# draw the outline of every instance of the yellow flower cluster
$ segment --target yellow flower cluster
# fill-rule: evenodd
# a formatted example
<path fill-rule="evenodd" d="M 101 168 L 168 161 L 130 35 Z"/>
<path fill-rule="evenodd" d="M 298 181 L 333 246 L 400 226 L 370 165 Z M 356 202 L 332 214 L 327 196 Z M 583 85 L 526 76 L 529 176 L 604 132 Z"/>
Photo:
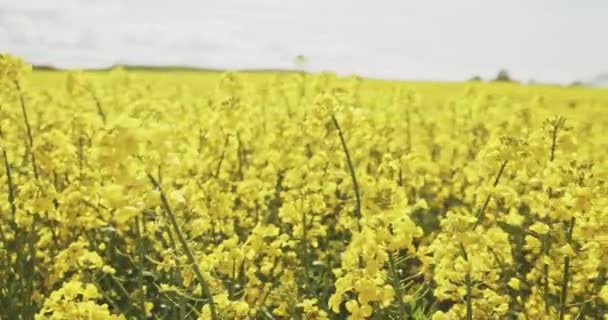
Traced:
<path fill-rule="evenodd" d="M 34 71 L 19 58 L 2 53 L 0 62 L 0 319 L 299 319 L 605 319 L 608 312 L 608 121 L 608 91 L 600 89 L 517 85 L 510 83 L 441 84 L 392 82 L 322 74 L 161 73 L 115 70 L 106 73 Z"/>
<path fill-rule="evenodd" d="M 35 318 L 36 320 L 41 319 L 55 319 L 59 320 L 66 319 L 77 319 L 108 320 L 112 319 L 119 320 L 127 319 L 122 315 L 117 316 L 110 313 L 109 308 L 107 304 L 100 305 L 95 301 L 101 297 L 98 289 L 92 284 L 84 284 L 77 280 L 71 280 L 65 283 L 62 287 L 52 292 L 49 297 L 45 299 L 44 303 Z"/>

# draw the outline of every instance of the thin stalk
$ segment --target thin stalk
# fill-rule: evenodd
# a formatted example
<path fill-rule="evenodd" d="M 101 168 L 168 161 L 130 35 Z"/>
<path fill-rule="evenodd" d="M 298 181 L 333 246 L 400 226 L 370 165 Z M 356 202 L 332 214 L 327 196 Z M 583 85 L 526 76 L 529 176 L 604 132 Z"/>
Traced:
<path fill-rule="evenodd" d="M 32 165 L 35 178 L 38 180 L 38 172 L 35 155 L 33 148 L 33 135 L 28 116 L 23 95 L 21 89 L 19 82 L 15 79 L 14 83 L 18 93 L 20 100 L 20 104 L 26 128 L 29 146 Z"/>
<path fill-rule="evenodd" d="M 302 256 L 301 258 L 304 270 L 306 281 L 305 283 L 306 287 L 306 292 L 310 293 L 312 290 L 311 277 L 309 263 L 310 265 L 310 257 L 309 248 L 307 240 L 308 236 L 308 228 L 306 211 L 303 207 L 303 197 L 300 203 L 302 230 L 301 248 L 302 252 Z"/>
<path fill-rule="evenodd" d="M 349 171 L 351 177 L 356 199 L 355 216 L 357 220 L 357 225 L 360 231 L 361 228 L 360 226 L 361 210 L 361 203 L 359 187 L 353 163 L 345 140 L 343 132 L 335 116 L 333 115 L 331 116 L 334 126 L 336 127 L 347 162 L 348 167 Z"/>
<path fill-rule="evenodd" d="M 26 279 L 27 285 L 26 284 L 27 292 L 26 301 L 26 308 L 28 313 L 34 313 L 35 304 L 32 298 L 34 291 L 34 279 L 36 268 L 36 226 L 38 218 L 34 216 L 32 221 L 31 230 L 30 232 L 33 238 L 27 240 L 28 244 L 29 258 L 30 259 L 29 263 L 25 269 L 24 273 L 25 273 L 24 279 Z"/>
<path fill-rule="evenodd" d="M 245 157 L 242 140 L 241 141 L 238 131 L 236 135 L 238 144 L 237 146 L 237 150 L 238 168 L 238 176 L 241 181 L 244 177 L 243 170 L 245 163 Z"/>
<path fill-rule="evenodd" d="M 93 278 L 91 280 L 97 289 L 101 294 L 104 300 L 106 300 L 110 306 L 112 310 L 118 311 L 120 309 L 114 300 L 106 293 L 104 291 L 98 281 L 97 281 Z"/>
<path fill-rule="evenodd" d="M 555 153 L 557 146 L 557 141 L 559 130 L 562 129 L 567 130 L 565 126 L 566 120 L 566 119 L 560 116 L 561 117 L 558 117 L 553 120 L 548 120 L 548 118 L 546 122 L 550 127 L 551 125 L 551 139 L 550 160 L 552 163 L 555 159 Z"/>
<path fill-rule="evenodd" d="M 229 299 L 233 299 L 236 295 L 237 291 L 237 282 L 236 284 L 237 276 L 237 269 L 236 265 L 237 261 L 233 258 L 231 262 L 232 262 L 232 269 L 230 277 L 230 281 L 228 289 L 228 293 Z"/>
<path fill-rule="evenodd" d="M 472 285 L 471 280 L 470 273 L 468 270 L 465 276 L 466 296 L 466 319 L 469 320 L 473 320 L 472 297 Z M 461 251 L 466 262 L 468 263 L 468 255 L 462 243 L 460 243 L 460 245 Z"/>
<path fill-rule="evenodd" d="M 142 317 L 146 318 L 145 298 L 143 270 L 144 266 L 145 250 L 144 244 L 144 240 L 142 235 L 142 231 L 140 228 L 140 224 L 139 217 L 135 217 L 135 227 L 136 235 L 138 239 L 138 249 L 139 253 L 138 266 L 139 271 L 138 274 L 138 284 L 140 292 L 139 299 L 139 306 L 141 310 Z"/>
<path fill-rule="evenodd" d="M 351 177 L 356 200 L 355 215 L 356 222 L 358 230 L 361 232 L 362 228 L 360 224 L 361 214 L 361 201 L 359 187 L 353 163 L 345 140 L 343 132 L 340 126 L 336 117 L 332 114 L 331 116 L 333 123 L 336 128 L 338 132 L 342 147 L 346 158 L 349 171 Z M 359 256 L 358 263 L 361 268 L 363 265 L 363 260 L 361 256 Z"/>
<path fill-rule="evenodd" d="M 491 199 L 491 194 L 488 194 L 488 195 L 485 200 L 483 205 L 480 209 L 477 215 L 477 219 L 472 229 L 474 230 L 481 222 L 485 214 L 485 211 L 487 208 Z M 508 160 L 504 160 L 502 164 L 497 175 L 494 180 L 493 187 L 497 186 L 503 174 L 507 164 L 508 164 Z"/>
<path fill-rule="evenodd" d="M 473 320 L 472 301 L 472 293 L 471 278 L 469 273 L 468 272 L 465 276 L 466 294 L 467 294 L 466 305 L 466 319 L 469 320 Z"/>
<path fill-rule="evenodd" d="M 398 274 L 396 268 L 394 258 L 392 253 L 389 253 L 389 264 L 393 285 L 394 288 L 397 294 L 397 298 L 399 306 L 399 315 L 398 319 L 402 320 L 406 319 L 406 307 L 403 301 L 404 294 Z"/>
<path fill-rule="evenodd" d="M 552 162 L 555 160 L 555 154 L 557 146 L 557 139 L 559 130 L 563 128 L 565 124 L 565 118 L 557 117 L 556 119 L 548 122 L 552 126 L 551 135 L 551 140 L 550 157 L 549 161 Z M 549 265 L 545 263 L 543 267 L 543 272 L 544 282 L 543 287 L 544 293 L 545 311 L 548 315 L 550 310 L 549 295 Z M 544 254 L 548 257 L 551 245 L 549 234 L 544 237 L 544 246 L 545 250 Z M 553 198 L 553 192 L 551 188 L 549 188 L 548 193 L 549 198 Z M 568 262 L 568 270 L 569 268 L 569 260 Z"/>
<path fill-rule="evenodd" d="M 92 90 L 88 90 L 91 95 L 96 105 L 97 111 L 102 120 L 104 125 L 106 124 L 107 120 L 107 118 L 102 106 L 100 99 L 95 94 Z"/>
<path fill-rule="evenodd" d="M 110 279 L 115 283 L 120 292 L 124 297 L 125 300 L 128 301 L 130 296 L 129 292 L 127 290 L 118 278 L 112 275 L 110 275 L 109 278 Z"/>
<path fill-rule="evenodd" d="M 38 218 L 35 214 L 32 219 L 31 232 L 32 238 L 28 240 L 28 247 L 30 258 L 29 264 L 25 270 L 26 277 L 23 279 L 28 282 L 25 286 L 27 289 L 27 296 L 23 298 L 26 299 L 25 306 L 26 312 L 34 312 L 34 302 L 32 299 L 32 295 L 34 291 L 34 280 L 36 261 L 36 249 L 35 245 L 36 241 L 36 226 Z M 14 80 L 14 84 L 18 94 L 27 134 L 29 151 L 35 179 L 39 181 L 39 177 L 35 154 L 34 152 L 33 135 L 25 104 L 25 100 L 18 80 Z"/>
<path fill-rule="evenodd" d="M 84 158 L 84 150 L 83 141 L 82 137 L 79 137 L 78 140 L 78 157 L 79 175 L 79 179 L 81 184 L 82 184 L 83 178 Z"/>
<path fill-rule="evenodd" d="M 208 297 L 211 314 L 213 320 L 219 320 L 218 316 L 211 292 L 207 282 L 204 277 L 184 236 L 179 226 L 175 215 L 167 199 L 162 187 L 152 175 L 148 174 L 148 177 L 155 188 L 157 188 L 160 193 L 161 202 L 165 212 L 167 215 L 173 227 L 179 241 L 184 250 L 195 275 L 199 281 L 203 292 Z"/>
<path fill-rule="evenodd" d="M 407 125 L 406 132 L 406 152 L 409 153 L 411 152 L 412 148 L 411 119 L 409 107 L 409 104 L 406 109 L 406 127 Z"/>
<path fill-rule="evenodd" d="M 2 149 L 3 160 L 7 177 L 8 200 L 10 207 L 12 217 L 11 221 L 13 222 L 16 214 L 15 197 L 14 191 L 15 189 L 13 183 L 12 175 L 12 171 L 9 163 L 6 148 Z M 3 133 L 0 127 L 0 139 L 4 139 Z"/>
<path fill-rule="evenodd" d="M 184 295 L 178 295 L 179 300 L 178 311 L 177 309 L 179 319 L 181 320 L 186 319 L 186 315 L 187 307 L 188 304 Z"/>
<path fill-rule="evenodd" d="M 225 157 L 226 150 L 229 142 L 229 135 L 226 135 L 226 136 L 222 152 L 220 156 L 220 158 L 218 162 L 214 177 L 217 178 L 219 177 L 220 172 L 223 161 Z"/>
<path fill-rule="evenodd" d="M 550 310 L 549 293 L 549 265 L 546 263 L 544 263 L 543 268 L 543 289 L 544 293 L 545 311 L 548 315 Z M 544 249 L 543 251 L 545 255 L 548 255 L 550 250 L 550 246 L 551 244 L 549 235 L 547 233 L 543 239 L 543 245 Z"/>
<path fill-rule="evenodd" d="M 198 149 L 198 153 L 200 154 L 202 153 L 202 149 L 204 141 L 204 137 L 202 129 L 199 128 L 199 134 Z"/>
<path fill-rule="evenodd" d="M 570 278 L 570 259 L 569 255 L 564 257 L 564 262 L 563 277 L 561 289 L 561 297 L 560 304 L 559 319 L 563 320 L 566 312 L 567 302 L 568 289 L 568 285 Z M 570 244 L 572 240 L 572 234 L 575 222 L 574 216 L 569 223 L 567 234 L 567 242 Z"/>

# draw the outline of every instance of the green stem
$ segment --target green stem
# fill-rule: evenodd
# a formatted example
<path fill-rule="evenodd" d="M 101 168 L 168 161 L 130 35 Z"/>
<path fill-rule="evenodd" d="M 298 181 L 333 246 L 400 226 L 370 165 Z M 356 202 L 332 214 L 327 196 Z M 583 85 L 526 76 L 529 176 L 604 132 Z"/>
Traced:
<path fill-rule="evenodd" d="M 471 280 L 470 273 L 468 270 L 465 276 L 466 296 L 466 319 L 469 320 L 473 320 L 472 297 L 472 285 Z M 468 255 L 462 243 L 460 243 L 460 248 L 463 256 L 466 262 L 468 263 L 469 259 L 468 260 Z"/>
<path fill-rule="evenodd" d="M 406 132 L 406 152 L 409 153 L 411 152 L 412 148 L 411 121 L 411 117 L 410 115 L 409 104 L 406 109 L 406 127 L 407 125 Z"/>
<path fill-rule="evenodd" d="M 38 171 L 37 167 L 35 154 L 33 148 L 34 148 L 33 143 L 33 135 L 32 130 L 30 125 L 23 95 L 21 89 L 19 82 L 15 79 L 14 83 L 18 93 L 20 100 L 20 105 L 21 107 L 27 134 L 30 151 L 31 160 L 33 168 L 34 175 L 37 181 L 38 179 Z"/>
<path fill-rule="evenodd" d="M 15 199 L 14 188 L 12 177 L 12 171 L 8 160 L 8 156 L 5 147 L 2 150 L 4 164 L 7 177 L 8 199 L 12 217 L 11 222 L 13 225 L 16 213 Z M 3 133 L 0 127 L 0 138 L 4 139 Z"/>
<path fill-rule="evenodd" d="M 355 216 L 357 220 L 357 225 L 360 231 L 361 229 L 360 225 L 361 211 L 361 203 L 359 187 L 353 163 L 345 140 L 343 132 L 335 116 L 333 114 L 331 117 L 334 125 L 337 130 L 346 159 L 349 171 L 351 177 L 356 199 Z"/>
<path fill-rule="evenodd" d="M 241 180 L 245 179 L 244 178 L 244 174 L 243 172 L 245 164 L 245 156 L 244 152 L 243 143 L 238 132 L 237 132 L 236 136 L 237 140 L 237 149 L 238 169 L 238 178 Z"/>
<path fill-rule="evenodd" d="M 303 230 L 302 239 L 302 261 L 305 273 L 306 281 L 306 285 L 307 287 L 305 291 L 310 292 L 311 288 L 310 281 L 311 280 L 309 268 L 309 250 L 307 242 L 307 230 L 306 215 L 306 211 L 301 207 L 302 213 L 302 226 Z"/>
<path fill-rule="evenodd" d="M 570 257 L 566 255 L 564 258 L 564 262 L 563 277 L 561 289 L 561 297 L 560 304 L 559 319 L 563 320 L 566 312 L 567 302 L 568 289 L 568 285 L 570 277 Z M 567 234 L 567 242 L 569 245 L 572 241 L 572 234 L 575 222 L 574 216 L 569 223 Z"/>
<path fill-rule="evenodd" d="M 138 269 L 139 269 L 138 276 L 138 284 L 140 292 L 139 299 L 139 304 L 141 311 L 142 317 L 146 318 L 145 300 L 144 281 L 143 272 L 144 274 L 144 262 L 145 254 L 144 239 L 142 235 L 142 232 L 140 228 L 140 224 L 139 217 L 135 217 L 135 224 L 136 234 L 139 242 L 138 247 L 139 254 Z"/>
<path fill-rule="evenodd" d="M 396 268 L 394 258 L 392 253 L 389 253 L 389 264 L 393 285 L 394 288 L 397 294 L 397 298 L 399 306 L 399 315 L 398 319 L 402 320 L 406 319 L 406 307 L 403 301 L 404 294 L 398 274 Z"/>
<path fill-rule="evenodd" d="M 102 120 L 104 125 L 106 124 L 107 118 L 102 106 L 100 99 L 95 94 L 92 90 L 88 90 L 91 95 L 96 105 L 97 111 Z"/>
<path fill-rule="evenodd" d="M 27 296 L 23 298 L 26 299 L 25 305 L 28 313 L 30 312 L 34 313 L 35 306 L 32 297 L 34 290 L 34 280 L 36 265 L 36 228 L 38 217 L 35 213 L 32 218 L 31 233 L 32 238 L 28 239 L 28 247 L 30 260 L 27 266 L 24 270 L 25 274 L 24 278 L 27 283 L 25 287 L 28 288 L 26 292 Z M 29 120 L 21 87 L 17 79 L 13 81 L 16 88 L 18 95 L 26 129 L 31 160 L 34 176 L 36 180 L 39 180 L 39 176 L 34 149 L 33 140 L 33 135 Z"/>
<path fill-rule="evenodd" d="M 225 157 L 226 150 L 229 142 L 229 135 L 226 135 L 226 136 L 222 152 L 220 156 L 220 158 L 217 165 L 214 177 L 217 178 L 219 177 L 220 172 L 223 161 Z"/>
<path fill-rule="evenodd" d="M 549 287 L 549 266 L 546 262 L 543 267 L 543 280 L 544 278 L 543 287 L 544 294 L 545 310 L 546 314 L 549 314 L 550 310 L 550 303 L 549 294 L 550 296 Z M 543 239 L 544 255 L 548 257 L 551 245 L 551 244 L 549 235 L 547 233 Z"/>
<path fill-rule="evenodd" d="M 550 161 L 554 161 L 555 157 L 555 153 L 557 144 L 557 138 L 559 130 L 565 123 L 565 119 L 560 117 L 557 118 L 557 119 L 552 122 L 553 129 L 551 133 L 551 137 L 552 141 L 550 153 Z"/>
<path fill-rule="evenodd" d="M 488 195 L 485 200 L 483 205 L 479 211 L 477 215 L 477 219 L 472 229 L 474 230 L 481 222 L 485 214 L 485 211 L 487 208 L 491 199 L 491 194 L 488 194 Z M 497 175 L 494 180 L 493 187 L 497 186 L 503 174 L 507 164 L 508 164 L 508 160 L 505 160 L 502 164 Z"/>
<path fill-rule="evenodd" d="M 211 292 L 207 282 L 204 277 L 186 240 L 179 226 L 175 215 L 167 199 L 163 189 L 158 182 L 152 175 L 148 174 L 148 177 L 152 183 L 159 191 L 162 205 L 173 227 L 179 241 L 185 252 L 193 271 L 200 283 L 203 293 L 208 297 L 211 314 L 213 320 L 219 320 L 218 316 Z"/>

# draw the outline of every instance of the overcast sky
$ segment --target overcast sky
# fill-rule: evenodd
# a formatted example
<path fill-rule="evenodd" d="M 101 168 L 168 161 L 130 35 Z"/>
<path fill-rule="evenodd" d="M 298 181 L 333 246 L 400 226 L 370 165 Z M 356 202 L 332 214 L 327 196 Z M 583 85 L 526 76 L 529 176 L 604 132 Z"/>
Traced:
<path fill-rule="evenodd" d="M 404 79 L 462 80 L 478 74 L 486 78 L 494 76 L 500 67 L 508 69 L 514 78 L 566 83 L 575 80 L 590 80 L 599 74 L 608 72 L 608 0 L 520 0 L 500 1 L 478 0 L 421 0 L 417 1 L 397 0 L 218 0 L 180 0 L 167 1 L 145 0 L 0 0 L 0 50 L 23 56 L 32 63 L 50 64 L 62 67 L 98 67 L 121 63 L 164 65 L 186 65 L 217 68 L 294 68 L 294 56 L 303 53 L 309 60 L 305 66 L 309 71 L 330 70 L 345 74 Z"/>

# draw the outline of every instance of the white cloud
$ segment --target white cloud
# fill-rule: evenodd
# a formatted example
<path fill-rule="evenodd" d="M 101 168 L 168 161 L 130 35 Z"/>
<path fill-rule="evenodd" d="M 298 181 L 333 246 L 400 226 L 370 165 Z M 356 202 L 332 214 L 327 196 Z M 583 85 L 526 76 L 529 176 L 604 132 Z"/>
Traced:
<path fill-rule="evenodd" d="M 608 22 L 604 16 L 608 9 L 608 2 L 600 0 L 567 1 L 563 0 L 541 1 L 516 0 L 507 2 L 476 0 L 446 1 L 433 0 L 423 1 L 389 0 L 368 1 L 356 0 L 318 0 L 296 1 L 272 0 L 230 0 L 216 1 L 178 0 L 170 2 L 151 0 L 58 0 L 50 1 L 28 0 L 0 0 L 0 50 L 14 52 L 35 63 L 48 63 L 70 67 L 104 66 L 119 62 L 147 64 L 182 64 L 224 68 L 241 68 L 292 67 L 294 55 L 303 54 L 309 57 L 308 69 L 313 70 L 329 69 L 345 73 L 394 78 L 459 80 L 478 74 L 487 77 L 493 76 L 499 68 L 508 68 L 516 78 L 566 82 L 578 79 L 587 79 L 608 70 L 608 43 L 602 41 Z"/>

